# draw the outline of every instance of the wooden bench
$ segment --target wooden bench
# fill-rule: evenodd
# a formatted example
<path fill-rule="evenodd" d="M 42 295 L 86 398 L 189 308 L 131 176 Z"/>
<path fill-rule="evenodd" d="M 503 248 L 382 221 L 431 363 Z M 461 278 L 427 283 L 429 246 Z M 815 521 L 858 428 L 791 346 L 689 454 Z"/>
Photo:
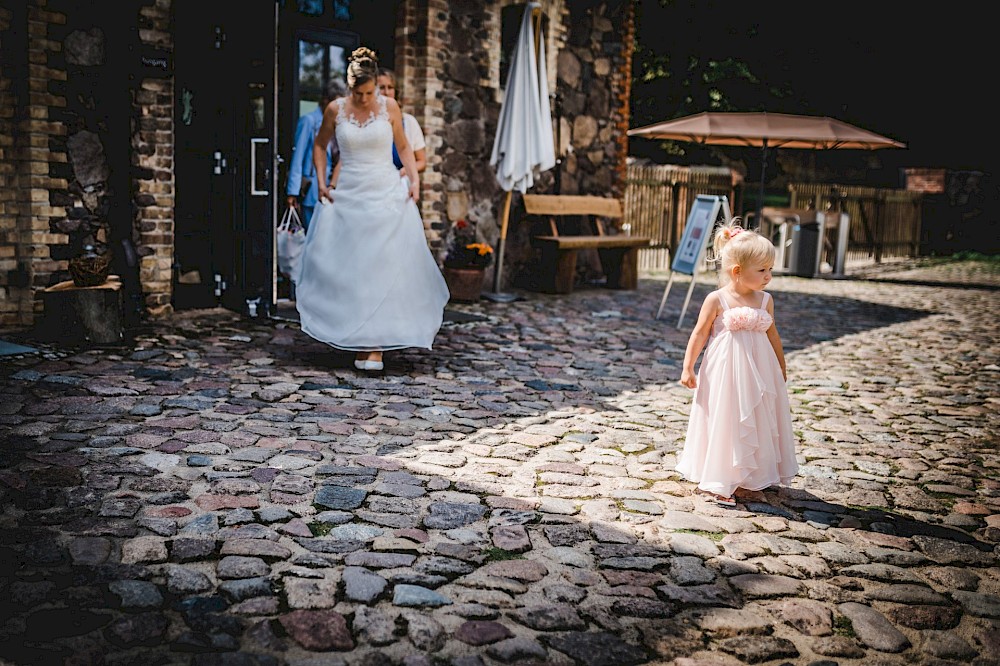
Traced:
<path fill-rule="evenodd" d="M 533 236 L 533 244 L 542 250 L 542 271 L 540 287 L 544 291 L 563 294 L 572 292 L 574 286 L 578 251 L 584 249 L 597 249 L 608 289 L 636 289 L 638 282 L 638 249 L 650 245 L 650 238 L 618 234 L 608 234 L 605 229 L 603 218 L 619 221 L 623 215 L 621 200 L 605 197 L 569 195 L 526 195 L 523 198 L 527 215 L 547 216 L 550 234 Z M 570 216 L 582 217 L 589 220 L 596 232 L 591 235 L 570 235 L 560 232 L 558 219 Z"/>

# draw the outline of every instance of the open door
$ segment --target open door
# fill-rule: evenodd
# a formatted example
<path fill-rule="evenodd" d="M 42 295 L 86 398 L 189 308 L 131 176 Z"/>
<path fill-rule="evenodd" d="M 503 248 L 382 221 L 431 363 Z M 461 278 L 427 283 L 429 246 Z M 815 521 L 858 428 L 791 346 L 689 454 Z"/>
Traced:
<path fill-rule="evenodd" d="M 401 0 L 368 0 L 364 2 L 308 0 L 301 0 L 296 3 L 280 3 L 278 26 L 278 104 L 277 114 L 279 169 L 279 218 L 286 204 L 287 171 L 292 154 L 295 128 L 299 118 L 315 109 L 326 81 L 336 78 L 346 82 L 346 65 L 351 52 L 362 44 L 376 51 L 381 66 L 393 69 L 396 25 Z M 294 288 L 287 275 L 279 273 L 275 260 L 273 279 L 274 315 L 283 318 L 298 320 L 294 299 Z"/>
<path fill-rule="evenodd" d="M 335 79 L 346 82 L 346 66 L 350 53 L 361 44 L 359 34 L 348 30 L 322 27 L 315 17 L 296 15 L 279 25 L 279 107 L 278 112 L 279 188 L 278 205 L 282 212 L 286 204 L 286 187 L 289 161 L 298 158 L 293 153 L 295 131 L 299 118 L 317 109 L 326 82 Z M 276 260 L 274 264 L 272 296 L 275 304 L 273 314 L 281 318 L 298 319 L 294 301 L 294 288 L 288 275 L 279 272 Z"/>

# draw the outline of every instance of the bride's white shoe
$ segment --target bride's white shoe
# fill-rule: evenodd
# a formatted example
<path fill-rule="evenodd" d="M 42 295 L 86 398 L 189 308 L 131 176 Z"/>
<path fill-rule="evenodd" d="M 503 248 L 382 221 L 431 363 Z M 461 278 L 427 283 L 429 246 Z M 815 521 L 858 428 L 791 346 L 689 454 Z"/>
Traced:
<path fill-rule="evenodd" d="M 356 369 L 368 371 L 381 371 L 384 367 L 383 361 L 379 360 L 359 359 L 355 359 L 354 364 Z"/>

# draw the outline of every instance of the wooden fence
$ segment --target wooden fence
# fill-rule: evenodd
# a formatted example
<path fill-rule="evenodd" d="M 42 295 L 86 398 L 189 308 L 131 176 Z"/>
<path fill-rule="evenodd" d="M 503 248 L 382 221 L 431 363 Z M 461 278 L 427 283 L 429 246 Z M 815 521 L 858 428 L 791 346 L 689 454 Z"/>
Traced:
<path fill-rule="evenodd" d="M 688 167 L 673 165 L 629 165 L 625 193 L 624 223 L 633 235 L 647 236 L 653 239 L 650 248 L 639 250 L 639 272 L 669 270 L 670 250 L 678 246 L 692 202 L 700 194 L 728 196 L 731 206 L 734 199 L 734 174 L 728 167 Z"/>
<path fill-rule="evenodd" d="M 624 205 L 624 226 L 634 235 L 648 236 L 653 239 L 650 247 L 640 250 L 639 272 L 669 271 L 671 250 L 677 247 L 693 201 L 698 194 L 726 195 L 734 212 L 742 199 L 742 188 L 746 186 L 739 175 L 726 167 L 688 167 L 673 165 L 633 165 L 628 166 Z M 833 184 L 789 183 L 790 208 L 807 208 L 845 212 L 849 215 L 850 231 L 845 263 L 850 266 L 878 263 L 886 259 L 918 256 L 920 250 L 922 215 L 922 193 L 903 190 Z"/>
<path fill-rule="evenodd" d="M 898 259 L 918 256 L 920 252 L 923 203 L 923 194 L 919 192 L 851 185 L 795 183 L 789 185 L 790 207 L 847 212 L 850 221 L 849 240 L 846 253 L 846 265 L 879 263 L 886 259 Z"/>

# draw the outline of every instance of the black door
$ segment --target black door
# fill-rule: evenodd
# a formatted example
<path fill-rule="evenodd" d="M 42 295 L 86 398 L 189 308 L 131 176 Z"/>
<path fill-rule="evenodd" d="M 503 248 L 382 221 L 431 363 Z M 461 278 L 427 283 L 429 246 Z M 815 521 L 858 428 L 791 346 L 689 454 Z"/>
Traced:
<path fill-rule="evenodd" d="M 264 314 L 271 299 L 272 230 L 275 211 L 274 134 L 274 55 L 276 6 L 273 0 L 214 0 L 210 2 L 179 0 L 175 3 L 175 102 L 175 215 L 174 308 L 223 306 L 250 314 Z"/>

